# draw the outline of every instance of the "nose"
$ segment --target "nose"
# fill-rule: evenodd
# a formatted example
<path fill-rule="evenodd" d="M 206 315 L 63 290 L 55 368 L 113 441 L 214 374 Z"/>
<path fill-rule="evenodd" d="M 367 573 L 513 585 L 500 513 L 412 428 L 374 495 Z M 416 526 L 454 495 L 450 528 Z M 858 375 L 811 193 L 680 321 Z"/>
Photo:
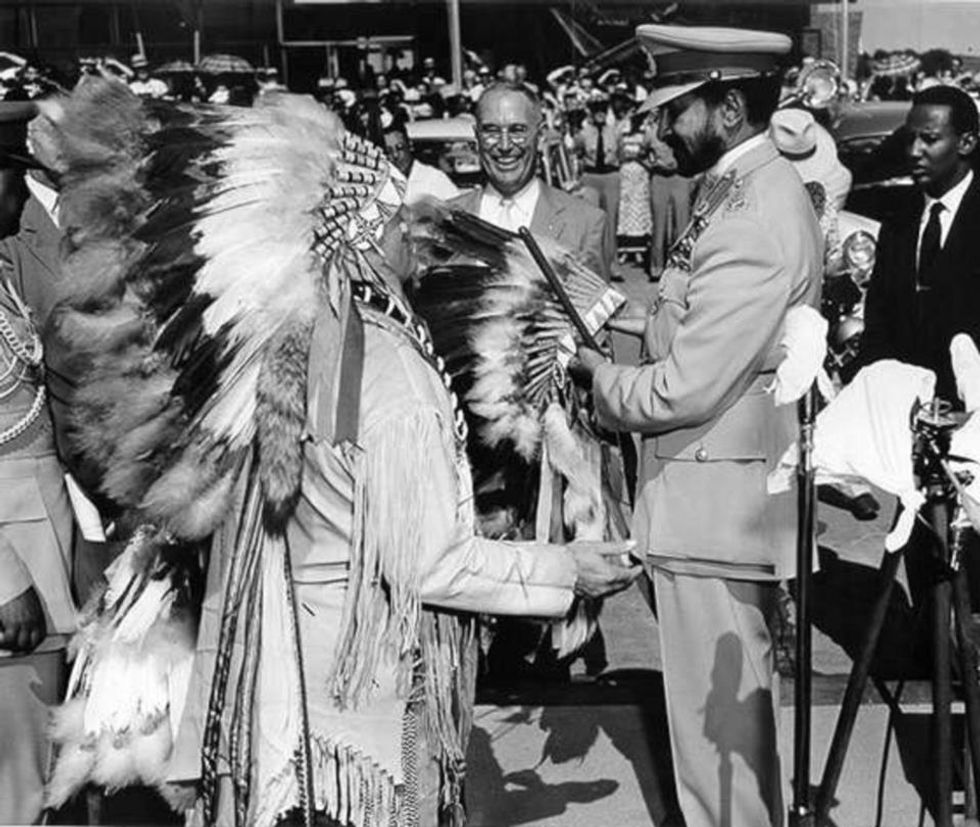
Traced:
<path fill-rule="evenodd" d="M 501 150 L 505 152 L 510 150 L 513 144 L 509 129 L 504 128 L 501 132 L 499 145 Z"/>
<path fill-rule="evenodd" d="M 911 159 L 917 160 L 923 156 L 924 143 L 917 137 L 913 137 L 909 145 L 908 152 Z"/>

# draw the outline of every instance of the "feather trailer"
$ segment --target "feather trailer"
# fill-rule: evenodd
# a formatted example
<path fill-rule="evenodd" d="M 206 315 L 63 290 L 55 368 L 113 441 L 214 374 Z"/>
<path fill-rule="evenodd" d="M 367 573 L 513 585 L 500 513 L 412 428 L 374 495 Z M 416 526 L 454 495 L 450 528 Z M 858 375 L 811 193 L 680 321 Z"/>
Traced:
<path fill-rule="evenodd" d="M 515 236 L 462 211 L 429 201 L 420 206 L 415 233 L 425 261 L 432 265 L 422 279 L 413 303 L 430 327 L 437 350 L 444 356 L 456 383 L 456 392 L 468 402 L 474 432 L 491 448 L 507 443 L 527 462 L 537 455 L 542 435 L 542 418 L 548 402 L 560 395 L 565 385 L 565 368 L 574 351 L 573 324 L 553 294 L 550 285 L 522 243 Z M 539 239 L 542 249 L 590 331 L 595 333 L 626 299 L 550 239 Z"/>
<path fill-rule="evenodd" d="M 182 106 L 140 101 L 120 84 L 90 78 L 69 96 L 45 102 L 36 131 L 39 156 L 60 175 L 60 216 L 67 236 L 65 294 L 53 317 L 52 330 L 72 356 L 78 389 L 73 400 L 75 447 L 100 470 L 104 495 L 181 536 L 199 538 L 212 531 L 224 514 L 224 500 L 245 455 L 257 440 L 268 467 L 260 468 L 274 521 L 280 524 L 296 500 L 300 473 L 300 436 L 304 424 L 306 340 L 322 294 L 323 251 L 316 248 L 331 220 L 346 233 L 339 215 L 355 211 L 383 178 L 379 161 L 366 150 L 353 155 L 339 119 L 309 99 L 283 95 L 253 109 Z"/>
<path fill-rule="evenodd" d="M 182 711 L 193 659 L 199 595 L 202 588 L 201 570 L 191 549 L 171 547 L 165 539 L 148 531 L 139 531 L 107 572 L 107 585 L 88 608 L 73 644 L 76 654 L 65 703 L 54 713 L 50 736 L 59 749 L 47 792 L 47 806 L 59 807 L 87 783 L 95 782 L 111 790 L 134 783 L 162 785 L 175 730 Z"/>

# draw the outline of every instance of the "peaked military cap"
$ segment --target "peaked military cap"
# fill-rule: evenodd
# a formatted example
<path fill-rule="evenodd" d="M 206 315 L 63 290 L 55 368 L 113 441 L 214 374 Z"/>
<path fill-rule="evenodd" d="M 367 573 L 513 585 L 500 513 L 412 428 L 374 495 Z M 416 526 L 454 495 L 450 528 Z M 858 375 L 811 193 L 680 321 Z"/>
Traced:
<path fill-rule="evenodd" d="M 695 27 L 654 24 L 637 26 L 636 36 L 656 65 L 655 87 L 641 109 L 650 110 L 714 80 L 731 80 L 771 75 L 779 72 L 779 58 L 790 51 L 791 41 L 789 37 L 779 33 L 720 27 Z"/>

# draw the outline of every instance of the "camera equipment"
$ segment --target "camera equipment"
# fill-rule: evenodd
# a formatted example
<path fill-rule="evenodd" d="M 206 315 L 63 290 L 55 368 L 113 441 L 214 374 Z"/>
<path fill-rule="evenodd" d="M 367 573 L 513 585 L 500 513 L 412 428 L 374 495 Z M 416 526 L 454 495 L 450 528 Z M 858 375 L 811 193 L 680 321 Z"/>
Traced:
<path fill-rule="evenodd" d="M 968 637 L 970 603 L 966 575 L 960 561 L 965 522 L 957 499 L 965 481 L 950 468 L 951 435 L 962 423 L 966 415 L 951 412 L 949 406 L 938 400 L 919 408 L 912 413 L 914 472 L 926 499 L 918 516 L 928 524 L 931 549 L 942 572 L 930 586 L 933 706 L 932 749 L 935 788 L 934 816 L 937 827 L 952 827 L 953 740 L 951 715 L 953 664 L 950 630 L 951 611 L 957 642 L 957 662 L 955 666 L 965 701 L 971 776 L 973 790 L 980 789 L 980 684 L 978 680 L 976 653 Z M 852 667 L 817 797 L 814 814 L 818 825 L 826 824 L 865 685 L 869 674 L 903 550 L 885 554 L 879 570 L 880 588 L 864 640 Z M 884 687 L 876 681 L 879 691 Z"/>

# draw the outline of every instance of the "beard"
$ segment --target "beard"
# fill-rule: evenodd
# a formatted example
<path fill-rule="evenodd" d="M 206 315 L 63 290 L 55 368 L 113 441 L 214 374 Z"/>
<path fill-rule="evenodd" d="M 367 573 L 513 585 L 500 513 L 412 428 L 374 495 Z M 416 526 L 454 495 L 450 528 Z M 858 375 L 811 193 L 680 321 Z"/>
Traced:
<path fill-rule="evenodd" d="M 714 166 L 725 152 L 725 143 L 722 136 L 705 128 L 688 143 L 683 142 L 678 136 L 672 135 L 665 141 L 673 151 L 677 165 L 677 172 L 684 177 L 692 177 L 704 172 Z"/>

